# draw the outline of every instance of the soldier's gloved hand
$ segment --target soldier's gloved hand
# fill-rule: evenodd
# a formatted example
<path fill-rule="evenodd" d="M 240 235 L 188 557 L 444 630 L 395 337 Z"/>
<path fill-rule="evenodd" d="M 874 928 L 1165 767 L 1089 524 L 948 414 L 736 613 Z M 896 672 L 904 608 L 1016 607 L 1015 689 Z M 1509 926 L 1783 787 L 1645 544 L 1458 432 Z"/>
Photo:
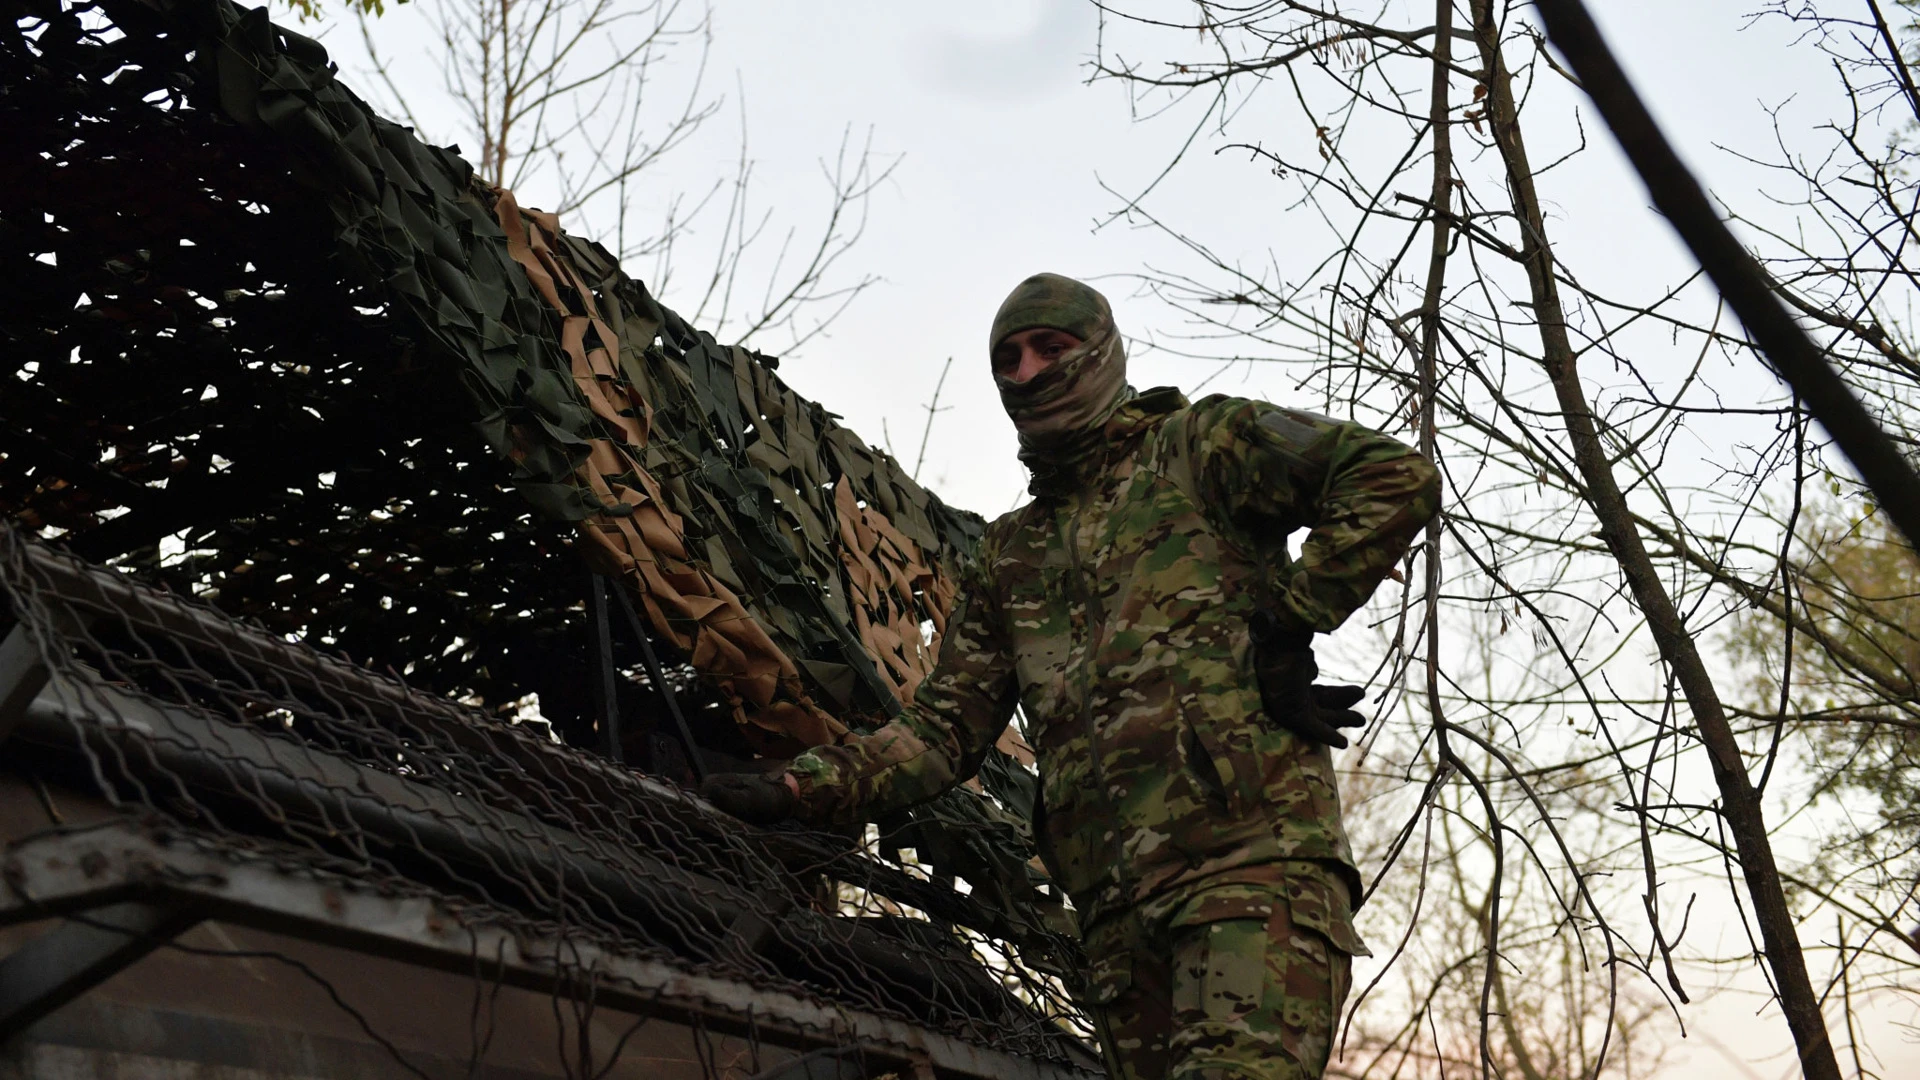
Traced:
<path fill-rule="evenodd" d="M 1270 720 L 1307 741 L 1344 749 L 1350 742 L 1338 729 L 1365 726 L 1367 717 L 1351 708 L 1366 697 L 1363 688 L 1349 685 L 1314 685 L 1319 670 L 1310 645 L 1312 632 L 1280 630 L 1269 612 L 1260 612 L 1250 622 L 1255 653 L 1256 671 L 1265 710 Z"/>
<path fill-rule="evenodd" d="M 700 796 L 723 812 L 750 824 L 771 825 L 792 817 L 797 807 L 797 796 L 786 780 L 789 762 L 780 761 L 757 773 L 717 773 L 709 775 L 700 788 Z"/>

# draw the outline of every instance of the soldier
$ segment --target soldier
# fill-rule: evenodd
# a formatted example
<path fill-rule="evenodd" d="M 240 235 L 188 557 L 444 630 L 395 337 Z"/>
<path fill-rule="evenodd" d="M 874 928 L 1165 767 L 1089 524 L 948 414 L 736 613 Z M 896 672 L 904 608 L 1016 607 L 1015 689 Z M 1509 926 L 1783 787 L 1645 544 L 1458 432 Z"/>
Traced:
<path fill-rule="evenodd" d="M 956 599 L 936 668 L 919 686 L 913 705 L 882 729 L 840 745 L 819 747 L 764 773 L 713 777 L 704 792 L 717 807 L 749 821 L 861 822 L 930 799 L 973 774 L 1020 702 L 1042 773 L 1033 831 L 1051 877 L 1073 901 L 1090 970 L 1081 991 L 1113 1077 L 1319 1077 L 1326 1066 L 1354 955 L 1366 953 L 1350 919 L 1360 883 L 1343 829 L 1330 748 L 1348 745 L 1339 728 L 1362 725 L 1359 687 L 1317 686 L 1311 636 L 1332 631 L 1367 600 L 1437 509 L 1438 472 L 1407 446 L 1361 426 L 1256 401 L 1214 395 L 1192 404 L 1172 387 L 1137 393 L 1126 383 L 1124 349 L 1106 298 L 1083 282 L 1043 273 L 1020 283 L 996 314 L 989 343 L 993 372 L 1031 474 L 1032 501 L 991 524 Z M 1287 535 L 1308 529 L 1297 558 L 1288 556 Z"/>

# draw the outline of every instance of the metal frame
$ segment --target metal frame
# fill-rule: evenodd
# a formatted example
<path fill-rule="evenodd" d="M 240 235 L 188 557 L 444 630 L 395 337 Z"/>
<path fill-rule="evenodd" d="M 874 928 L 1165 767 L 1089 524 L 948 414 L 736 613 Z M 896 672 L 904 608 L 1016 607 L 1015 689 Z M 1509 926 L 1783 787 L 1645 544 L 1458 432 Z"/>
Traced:
<path fill-rule="evenodd" d="M 0 904 L 0 924 L 66 915 L 70 921 L 0 962 L 0 1008 L 19 1018 L 38 1005 L 35 1019 L 204 918 L 400 960 L 456 974 L 471 975 L 476 954 L 506 986 L 571 997 L 590 991 L 600 1006 L 705 1026 L 797 1050 L 857 1044 L 867 1061 L 922 1077 L 972 1077 L 1011 1080 L 1091 1080 L 1100 1075 L 1090 1057 L 1082 1068 L 1052 1064 L 994 1051 L 906 1022 L 621 952 L 583 936 L 534 936 L 503 922 L 489 923 L 484 907 L 454 908 L 435 898 L 383 895 L 350 878 L 316 869 L 287 870 L 220 850 L 213 841 L 171 842 L 129 821 L 31 838 L 12 847 L 0 867 L 9 895 Z M 61 967 L 36 981 L 37 958 L 67 956 Z"/>
<path fill-rule="evenodd" d="M 589 570 L 588 607 L 589 620 L 593 633 L 593 646 L 590 652 L 590 663 L 598 712 L 598 720 L 605 755 L 615 763 L 624 763 L 624 757 L 617 691 L 618 673 L 613 657 L 606 578 Z"/>
<path fill-rule="evenodd" d="M 587 615 L 594 648 L 590 652 L 598 715 L 606 756 L 616 763 L 624 763 L 621 721 L 618 702 L 619 668 L 615 658 L 609 592 L 618 604 L 641 653 L 641 658 L 656 696 L 674 725 L 674 736 L 679 740 L 697 783 L 707 780 L 708 767 L 651 642 L 649 634 L 620 580 L 589 570 Z"/>
<path fill-rule="evenodd" d="M 403 684 L 242 623 L 36 543 L 22 543 L 22 553 L 32 573 L 64 601 L 49 611 L 59 633 L 73 633 L 94 619 L 105 615 L 228 656 L 319 687 L 344 687 L 375 712 L 430 731 L 478 754 L 509 756 L 508 764 L 535 776 L 549 771 L 548 756 L 564 753 L 560 748 L 529 740 L 488 738 L 454 703 L 416 693 Z M 790 867 L 803 867 L 996 938 L 1018 933 L 969 898 L 848 850 L 832 850 L 816 839 L 792 833 L 762 832 L 754 837 L 770 857 Z M 37 643 L 24 625 L 16 625 L 0 647 L 0 746 L 32 712 L 32 723 L 99 724 L 74 689 L 50 694 Z M 688 826 L 737 831 L 741 826 L 682 789 L 600 759 L 574 755 L 567 761 L 572 775 L 592 788 L 582 793 L 615 803 L 622 792 L 637 788 L 649 798 L 685 810 Z M 227 754 L 234 745 L 229 732 L 241 730 L 175 709 L 164 710 L 111 689 L 88 685 L 86 695 L 108 694 L 99 704 L 181 719 L 201 737 L 194 740 Z M 284 772 L 294 758 L 323 767 L 333 758 L 307 750 L 290 753 L 250 732 L 246 744 L 263 747 L 262 763 Z M 385 773 L 378 782 L 416 788 Z M 390 820 L 390 806 L 378 811 Z M 310 802 L 311 789 L 298 796 Z"/>
<path fill-rule="evenodd" d="M 688 758 L 696 780 L 704 783 L 708 774 L 708 769 L 671 685 L 667 680 L 662 666 L 652 645 L 649 635 L 625 589 L 617 581 L 612 583 L 613 594 L 625 614 L 629 626 L 639 646 L 649 678 L 675 726 L 677 735 Z"/>
<path fill-rule="evenodd" d="M 55 829 L 0 851 L 0 925 L 66 915 L 68 921 L 0 960 L 0 1040 L 17 1033 L 203 919 L 214 919 L 471 975 L 474 955 L 500 956 L 500 979 L 510 985 L 688 1021 L 804 1051 L 849 1045 L 866 1061 L 924 1080 L 936 1077 L 1089 1078 L 1100 1075 L 1097 1056 L 1078 1042 L 1061 1041 L 1070 1065 L 985 1048 L 903 1018 L 849 1007 L 809 993 L 804 981 L 784 985 L 733 976 L 734 964 L 775 940 L 823 940 L 908 993 L 977 972 L 963 960 L 903 950 L 892 937 L 791 904 L 770 906 L 759 881 L 723 882 L 645 848 L 563 828 L 198 709 L 159 701 L 110 682 L 77 660 L 45 665 L 96 620 L 112 620 L 324 692 L 348 694 L 372 724 L 400 723 L 535 776 L 563 765 L 575 800 L 644 800 L 686 831 L 737 833 L 741 826 L 681 789 L 578 754 L 497 732 L 454 705 L 32 543 L 21 548 L 33 586 L 56 601 L 0 640 L 0 744 L 11 767 L 70 771 L 80 738 L 140 747 L 121 766 L 188 785 L 217 807 L 240 786 L 295 822 L 342 822 L 395 851 L 429 851 L 434 860 L 374 886 L 350 864 L 333 865 L 318 851 L 122 818 L 102 826 Z M 701 941 L 685 959 L 664 959 L 609 938 L 533 929 L 499 868 L 531 860 L 557 867 L 569 892 L 649 924 L 651 913 L 688 915 L 688 897 L 700 898 Z M 750 838 L 777 893 L 782 863 L 852 884 L 999 938 L 998 919 L 967 898 L 813 837 L 755 832 Z M 846 1058 L 816 1054 L 803 1073 L 840 1070 Z M 474 880 L 488 883 L 486 904 L 460 900 Z M 603 595 L 598 624 L 610 631 L 611 611 Z"/>
<path fill-rule="evenodd" d="M 0 643 L 0 744 L 4 742 L 26 716 L 29 706 L 47 682 L 48 674 L 36 644 L 25 626 L 16 624 Z"/>
<path fill-rule="evenodd" d="M 399 850 L 431 850 L 447 871 L 511 890 L 514 882 L 498 877 L 498 867 L 546 861 L 560 871 L 569 890 L 645 923 L 653 913 L 678 913 L 679 919 L 706 916 L 705 932 L 719 942 L 714 960 L 758 951 L 778 929 L 762 918 L 763 898 L 645 851 L 600 841 L 308 747 L 283 742 L 249 728 L 147 700 L 109 685 L 76 682 L 55 674 L 27 710 L 14 751 L 28 761 L 71 739 L 78 726 L 109 738 L 131 734 L 142 741 L 142 751 L 126 755 L 129 768 L 148 764 L 209 794 L 230 791 L 241 778 L 290 817 L 318 824 L 344 820 Z M 970 965 L 901 951 L 897 943 L 864 926 L 835 922 L 809 910 L 789 907 L 778 920 L 794 938 L 831 940 L 851 958 L 912 988 L 971 971 Z M 672 939 L 676 934 L 671 922 L 659 921 L 652 929 Z M 779 886 L 770 864 L 765 888 Z M 428 882 L 422 887 L 458 886 L 458 881 Z"/>

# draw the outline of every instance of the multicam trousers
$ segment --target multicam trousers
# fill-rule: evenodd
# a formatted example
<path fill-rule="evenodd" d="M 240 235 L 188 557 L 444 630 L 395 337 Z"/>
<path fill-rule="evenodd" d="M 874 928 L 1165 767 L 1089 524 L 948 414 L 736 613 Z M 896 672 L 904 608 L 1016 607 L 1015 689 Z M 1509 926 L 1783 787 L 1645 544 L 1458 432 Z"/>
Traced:
<path fill-rule="evenodd" d="M 1087 932 L 1085 944 L 1091 972 L 1089 1004 L 1110 1076 L 1120 1080 L 1248 1080 L 1306 1080 L 1323 1076 L 1340 1012 L 1349 990 L 1352 953 L 1363 950 L 1348 921 L 1346 885 L 1330 874 L 1308 871 L 1271 880 L 1205 884 L 1165 900 L 1153 902 Z"/>

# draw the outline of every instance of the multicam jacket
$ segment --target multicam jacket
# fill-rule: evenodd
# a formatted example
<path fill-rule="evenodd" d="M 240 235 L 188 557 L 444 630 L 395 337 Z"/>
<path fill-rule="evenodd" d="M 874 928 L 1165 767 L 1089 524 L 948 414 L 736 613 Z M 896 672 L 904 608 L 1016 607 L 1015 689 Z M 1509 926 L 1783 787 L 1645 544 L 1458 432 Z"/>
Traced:
<path fill-rule="evenodd" d="M 868 819 L 928 799 L 972 774 L 1020 702 L 1038 755 L 1042 794 L 1034 828 L 1044 861 L 1088 925 L 1175 888 L 1281 860 L 1324 860 L 1351 869 L 1330 752 L 1266 721 L 1250 655 L 1248 616 L 1265 604 L 1296 629 L 1332 631 L 1365 602 L 1437 509 L 1438 477 L 1434 467 L 1403 444 L 1364 427 L 1254 401 L 1214 395 L 1194 404 L 1165 387 L 1133 398 L 1107 421 L 1108 451 L 1072 493 L 1038 499 L 992 523 L 956 602 L 936 669 L 919 686 L 914 704 L 884 728 L 843 745 L 816 748 L 795 761 L 803 815 L 818 820 Z M 1286 536 L 1310 527 L 1297 557 L 1288 557 Z"/>

